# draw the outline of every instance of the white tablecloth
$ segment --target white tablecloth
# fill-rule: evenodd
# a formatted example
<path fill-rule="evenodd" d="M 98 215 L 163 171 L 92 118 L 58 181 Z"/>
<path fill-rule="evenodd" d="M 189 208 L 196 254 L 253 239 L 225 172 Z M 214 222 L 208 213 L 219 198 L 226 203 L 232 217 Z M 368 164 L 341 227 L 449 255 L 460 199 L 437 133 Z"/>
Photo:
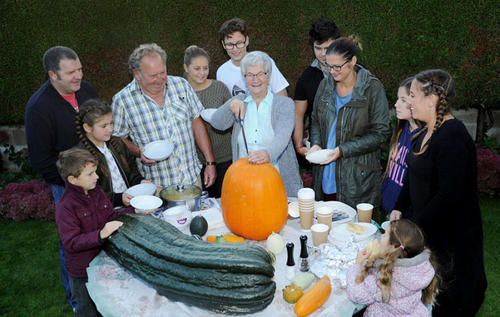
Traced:
<path fill-rule="evenodd" d="M 141 280 L 135 277 L 118 264 L 103 251 L 93 260 L 87 269 L 88 277 L 87 287 L 90 295 L 103 316 L 173 316 L 177 317 L 190 316 L 224 316 L 192 306 L 188 306 L 180 302 L 173 302 L 162 296 L 158 295 L 156 291 Z M 284 301 L 282 294 L 283 288 L 291 283 L 286 277 L 286 249 L 276 258 L 275 272 L 276 292 L 273 302 L 263 311 L 254 314 L 251 316 L 294 316 L 294 305 Z M 338 282 L 332 280 L 332 292 L 327 302 L 310 316 L 351 316 L 356 306 L 348 299 L 345 291 Z M 303 234 L 308 234 L 308 241 L 312 241 L 310 232 L 303 232 L 297 219 L 289 219 L 285 227 L 280 233 L 286 242 L 294 242 L 294 257 L 298 273 L 298 265 L 300 249 L 299 237 Z M 230 231 L 224 226 L 218 226 L 218 228 L 210 229 L 207 234 L 224 234 Z M 265 241 L 251 242 L 264 246 Z"/>

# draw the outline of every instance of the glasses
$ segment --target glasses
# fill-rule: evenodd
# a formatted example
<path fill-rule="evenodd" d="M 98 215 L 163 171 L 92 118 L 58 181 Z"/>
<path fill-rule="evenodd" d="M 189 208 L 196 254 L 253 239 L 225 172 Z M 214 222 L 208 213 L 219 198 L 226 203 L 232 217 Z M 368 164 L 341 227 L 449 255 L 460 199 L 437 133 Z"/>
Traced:
<path fill-rule="evenodd" d="M 256 74 L 249 73 L 245 74 L 245 78 L 248 79 L 253 79 L 258 78 L 260 79 L 264 77 L 265 76 L 267 76 L 267 72 L 260 72 Z"/>
<path fill-rule="evenodd" d="M 225 48 L 226 49 L 230 50 L 235 48 L 235 47 L 239 49 L 244 48 L 246 43 L 244 42 L 246 41 L 239 41 L 241 42 L 233 43 L 223 43 Z"/>
<path fill-rule="evenodd" d="M 325 62 L 325 67 L 326 65 L 327 70 L 331 72 L 333 69 L 333 71 L 337 71 L 337 72 L 341 70 L 344 65 L 351 61 L 350 59 L 346 61 L 343 64 L 339 65 L 329 65 L 329 64 Z"/>

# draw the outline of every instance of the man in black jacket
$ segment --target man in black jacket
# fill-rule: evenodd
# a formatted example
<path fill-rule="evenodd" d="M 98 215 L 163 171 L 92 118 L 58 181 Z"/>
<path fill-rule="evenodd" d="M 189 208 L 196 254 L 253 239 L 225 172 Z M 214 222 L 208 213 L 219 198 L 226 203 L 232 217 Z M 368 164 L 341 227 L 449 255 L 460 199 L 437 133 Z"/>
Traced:
<path fill-rule="evenodd" d="M 49 78 L 31 97 L 26 106 L 25 124 L 29 158 L 32 168 L 41 175 L 45 181 L 51 185 L 54 198 L 56 205 L 64 191 L 64 182 L 58 174 L 56 163 L 59 153 L 76 145 L 78 141 L 75 130 L 75 116 L 78 111 L 78 106 L 84 103 L 88 99 L 97 98 L 97 93 L 90 83 L 83 81 L 82 65 L 77 55 L 72 49 L 62 46 L 55 46 L 46 51 L 43 57 L 43 66 Z M 60 243 L 61 275 L 66 292 L 66 297 L 69 303 L 74 307 L 70 292 L 65 263 L 64 255 Z"/>

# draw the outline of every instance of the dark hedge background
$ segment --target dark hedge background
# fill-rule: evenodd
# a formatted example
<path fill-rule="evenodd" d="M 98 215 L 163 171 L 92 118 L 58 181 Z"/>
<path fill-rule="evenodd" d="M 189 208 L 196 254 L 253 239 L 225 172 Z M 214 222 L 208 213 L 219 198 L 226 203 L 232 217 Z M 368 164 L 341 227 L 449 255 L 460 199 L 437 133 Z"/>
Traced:
<path fill-rule="evenodd" d="M 130 80 L 126 64 L 129 54 L 139 43 L 156 42 L 168 52 L 168 74 L 182 75 L 182 63 L 184 48 L 195 43 L 211 53 L 211 77 L 215 76 L 215 69 L 226 60 L 219 42 L 217 32 L 222 22 L 235 16 L 243 18 L 249 23 L 250 50 L 263 50 L 271 55 L 291 85 L 288 91 L 292 98 L 296 80 L 305 67 L 312 61 L 313 55 L 307 43 L 310 24 L 316 17 L 327 17 L 333 19 L 346 35 L 353 33 L 360 37 L 363 45 L 361 60 L 384 83 L 390 102 L 394 101 L 398 83 L 406 77 L 426 68 L 445 68 L 455 77 L 458 88 L 458 107 L 469 107 L 483 103 L 498 108 L 500 92 L 499 72 L 500 48 L 499 1 L 426 1 L 371 1 L 367 0 L 345 1 L 320 0 L 314 1 L 215 1 L 119 1 L 115 0 L 97 1 L 52 0 L 38 1 L 2 0 L 0 4 L 0 124 L 23 123 L 25 105 L 30 96 L 46 79 L 41 60 L 44 51 L 55 45 L 71 46 L 78 53 L 84 67 L 84 77 L 95 86 L 101 98 L 110 101 L 112 96 Z"/>

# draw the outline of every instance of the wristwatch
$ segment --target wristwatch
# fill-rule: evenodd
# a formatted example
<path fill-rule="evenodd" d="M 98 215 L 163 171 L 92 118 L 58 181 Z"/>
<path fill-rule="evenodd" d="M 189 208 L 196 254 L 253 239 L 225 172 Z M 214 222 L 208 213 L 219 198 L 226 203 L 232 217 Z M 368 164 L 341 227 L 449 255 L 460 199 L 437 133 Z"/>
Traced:
<path fill-rule="evenodd" d="M 215 167 L 216 163 L 215 161 L 207 161 L 206 164 L 207 166 L 214 165 Z"/>

